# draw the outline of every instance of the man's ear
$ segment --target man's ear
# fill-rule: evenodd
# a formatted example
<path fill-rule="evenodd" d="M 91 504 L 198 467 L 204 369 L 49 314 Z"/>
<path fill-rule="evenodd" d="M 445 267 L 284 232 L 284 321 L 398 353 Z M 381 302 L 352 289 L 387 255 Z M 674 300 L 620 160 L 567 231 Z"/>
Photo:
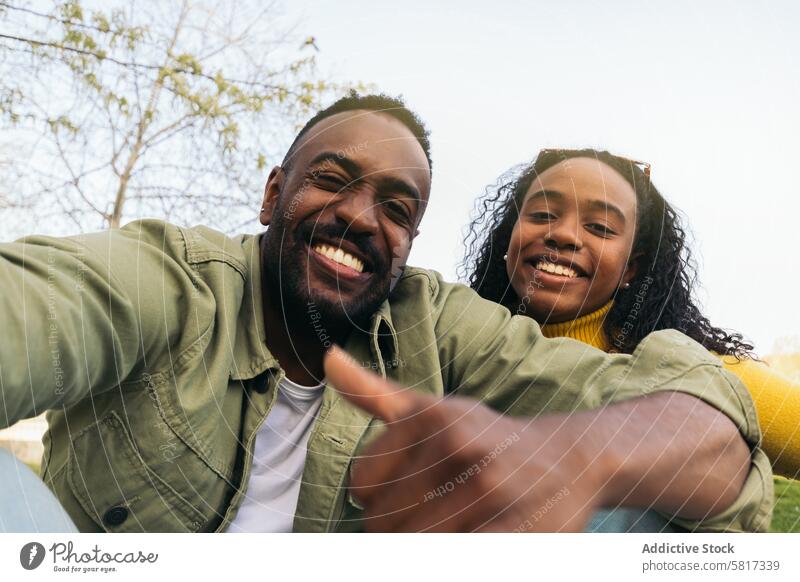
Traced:
<path fill-rule="evenodd" d="M 270 223 L 284 185 L 285 179 L 285 173 L 282 167 L 276 165 L 271 171 L 266 185 L 261 209 L 259 219 L 262 225 L 268 226 Z"/>

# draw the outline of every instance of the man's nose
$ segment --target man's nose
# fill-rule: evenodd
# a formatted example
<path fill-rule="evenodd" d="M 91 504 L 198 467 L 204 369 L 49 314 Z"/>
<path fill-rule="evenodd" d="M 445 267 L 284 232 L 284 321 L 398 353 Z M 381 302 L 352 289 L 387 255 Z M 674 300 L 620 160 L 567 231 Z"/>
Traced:
<path fill-rule="evenodd" d="M 582 239 L 579 225 L 577 220 L 561 220 L 550 224 L 550 228 L 545 237 L 545 242 L 546 246 L 553 248 L 572 250 L 577 250 L 582 248 Z"/>
<path fill-rule="evenodd" d="M 335 206 L 335 217 L 345 223 L 352 232 L 358 234 L 376 235 L 378 231 L 378 218 L 377 213 L 379 209 L 375 202 L 375 198 L 369 190 L 365 188 L 347 192 Z"/>

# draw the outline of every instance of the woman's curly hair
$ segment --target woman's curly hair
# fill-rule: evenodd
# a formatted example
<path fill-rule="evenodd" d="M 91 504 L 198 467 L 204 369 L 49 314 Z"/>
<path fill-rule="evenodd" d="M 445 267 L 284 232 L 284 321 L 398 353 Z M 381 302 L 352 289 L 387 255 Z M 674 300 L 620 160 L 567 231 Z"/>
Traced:
<path fill-rule="evenodd" d="M 637 163 L 601 150 L 582 149 L 578 150 L 545 150 L 531 163 L 518 166 L 501 176 L 496 186 L 489 188 L 476 204 L 474 218 L 469 226 L 465 243 L 467 251 L 459 273 L 483 297 L 513 309 L 520 302 L 509 281 L 504 258 L 525 195 L 538 175 L 566 159 L 581 157 L 597 159 L 619 172 L 633 186 L 637 199 L 637 227 L 631 256 L 637 259 L 637 272 L 628 289 L 620 289 L 615 293 L 613 306 L 604 322 L 604 329 L 611 342 L 613 351 L 631 353 L 642 339 L 653 331 L 670 328 L 679 330 L 708 349 L 722 355 L 733 355 L 738 358 L 753 357 L 753 346 L 745 341 L 740 334 L 712 326 L 708 318 L 702 314 L 693 295 L 693 289 L 697 280 L 697 269 L 686 240 L 687 233 L 676 210 L 667 203 Z"/>

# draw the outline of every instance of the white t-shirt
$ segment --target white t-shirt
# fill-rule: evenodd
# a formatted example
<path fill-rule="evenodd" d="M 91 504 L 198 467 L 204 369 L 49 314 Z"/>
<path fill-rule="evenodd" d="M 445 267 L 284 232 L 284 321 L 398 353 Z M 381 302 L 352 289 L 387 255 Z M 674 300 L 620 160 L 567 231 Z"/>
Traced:
<path fill-rule="evenodd" d="M 314 386 L 300 386 L 285 377 L 279 384 L 276 400 L 256 436 L 253 463 L 244 499 L 227 532 L 291 532 L 307 453 L 307 445 L 313 423 L 322 401 L 324 383 Z"/>

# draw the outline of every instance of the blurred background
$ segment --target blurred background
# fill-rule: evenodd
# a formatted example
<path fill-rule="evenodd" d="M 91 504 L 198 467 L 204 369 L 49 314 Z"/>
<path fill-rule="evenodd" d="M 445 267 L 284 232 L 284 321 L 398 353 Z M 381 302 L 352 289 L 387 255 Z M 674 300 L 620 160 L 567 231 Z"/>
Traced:
<path fill-rule="evenodd" d="M 800 279 L 797 169 L 800 131 L 800 4 L 790 0 L 610 2 L 370 2 L 150 1 L 0 1 L 0 241 L 32 233 L 67 234 L 116 226 L 146 215 L 184 224 L 203 223 L 230 233 L 259 230 L 256 216 L 268 170 L 280 161 L 293 134 L 314 112 L 351 88 L 403 95 L 431 129 L 434 166 L 431 202 L 409 262 L 437 270 L 452 280 L 463 254 L 462 238 L 476 198 L 509 167 L 533 158 L 544 147 L 597 147 L 652 163 L 652 181 L 684 215 L 694 235 L 692 247 L 700 264 L 700 298 L 713 324 L 742 332 L 774 368 L 800 381 L 800 312 L 794 304 Z M 40 419 L 0 433 L 0 441 L 37 464 L 43 423 Z M 800 494 L 791 502 L 800 517 Z"/>

